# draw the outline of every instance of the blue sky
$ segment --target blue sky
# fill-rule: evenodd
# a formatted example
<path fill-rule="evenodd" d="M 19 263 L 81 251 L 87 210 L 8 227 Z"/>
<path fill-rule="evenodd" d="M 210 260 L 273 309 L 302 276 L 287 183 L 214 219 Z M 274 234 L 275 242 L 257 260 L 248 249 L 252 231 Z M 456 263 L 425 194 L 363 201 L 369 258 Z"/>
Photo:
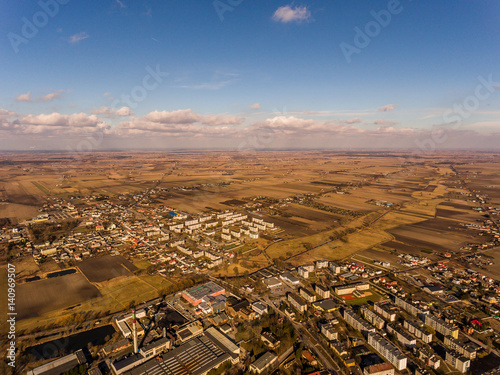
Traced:
<path fill-rule="evenodd" d="M 180 1 L 136 1 L 118 0 L 77 2 L 73 0 L 18 1 L 10 0 L 0 4 L 1 23 L 0 62 L 2 77 L 0 88 L 0 149 L 40 149 L 81 148 L 82 138 L 94 140 L 88 149 L 127 148 L 379 148 L 497 148 L 500 140 L 500 51 L 498 47 L 500 40 L 500 3 L 492 1 L 356 1 L 356 8 L 349 1 L 276 1 L 222 0 L 198 2 Z"/>

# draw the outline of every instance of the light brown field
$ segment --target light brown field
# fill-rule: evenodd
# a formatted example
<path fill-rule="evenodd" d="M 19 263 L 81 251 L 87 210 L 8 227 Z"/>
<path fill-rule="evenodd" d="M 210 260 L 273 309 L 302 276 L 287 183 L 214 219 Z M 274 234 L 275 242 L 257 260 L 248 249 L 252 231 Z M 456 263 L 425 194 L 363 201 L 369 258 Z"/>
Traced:
<path fill-rule="evenodd" d="M 362 212 L 366 215 L 379 215 L 387 209 L 366 202 L 373 200 L 392 202 L 396 208 L 371 225 L 364 226 L 363 220 L 371 221 L 370 216 L 354 219 L 346 215 L 338 215 L 293 204 L 283 211 L 290 217 L 272 215 L 268 212 L 261 212 L 266 219 L 274 222 L 285 231 L 279 235 L 285 240 L 271 246 L 267 251 L 271 258 L 290 257 L 304 251 L 304 243 L 310 243 L 314 246 L 324 243 L 335 230 L 352 227 L 357 229 L 347 237 L 347 242 L 335 241 L 290 259 L 296 263 L 322 258 L 335 259 L 347 257 L 395 239 L 403 241 L 405 246 L 420 251 L 418 240 L 437 250 L 459 247 L 461 243 L 474 239 L 472 234 L 439 227 L 442 219 L 457 222 L 474 222 L 481 216 L 471 210 L 477 205 L 464 195 L 450 199 L 448 195 L 467 192 L 453 175 L 452 164 L 476 191 L 487 193 L 493 203 L 500 203 L 500 169 L 496 155 L 488 153 L 460 155 L 452 152 L 420 155 L 416 158 L 400 152 L 378 152 L 276 151 L 251 153 L 214 151 L 210 152 L 179 151 L 175 152 L 128 152 L 81 154 L 0 154 L 0 214 L 0 218 L 10 217 L 22 220 L 39 214 L 37 210 L 49 195 L 67 198 L 73 195 L 109 195 L 112 199 L 122 194 L 135 193 L 154 187 L 169 189 L 155 198 L 158 202 L 193 214 L 211 208 L 222 210 L 242 208 L 228 206 L 222 202 L 260 196 L 281 199 L 308 193 L 323 194 L 315 202 L 342 209 Z M 337 186 L 349 194 L 335 194 Z M 268 262 L 264 259 L 255 259 L 255 264 Z"/>

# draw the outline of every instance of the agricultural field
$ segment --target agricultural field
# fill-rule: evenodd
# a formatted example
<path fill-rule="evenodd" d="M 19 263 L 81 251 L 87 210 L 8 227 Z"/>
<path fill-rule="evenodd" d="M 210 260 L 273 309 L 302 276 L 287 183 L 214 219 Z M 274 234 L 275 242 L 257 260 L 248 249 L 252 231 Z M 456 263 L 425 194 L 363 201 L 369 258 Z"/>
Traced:
<path fill-rule="evenodd" d="M 100 294 L 96 287 L 89 283 L 81 274 L 76 273 L 68 275 L 25 283 L 18 285 L 16 291 L 17 296 L 16 303 L 16 307 L 19 319 L 23 319 L 36 316 L 43 313 L 65 307 L 77 304 L 100 296 Z"/>
<path fill-rule="evenodd" d="M 137 270 L 137 267 L 121 256 L 116 256 L 106 255 L 85 260 L 78 264 L 78 268 L 89 282 L 98 283 L 122 276 L 131 276 L 133 272 Z"/>

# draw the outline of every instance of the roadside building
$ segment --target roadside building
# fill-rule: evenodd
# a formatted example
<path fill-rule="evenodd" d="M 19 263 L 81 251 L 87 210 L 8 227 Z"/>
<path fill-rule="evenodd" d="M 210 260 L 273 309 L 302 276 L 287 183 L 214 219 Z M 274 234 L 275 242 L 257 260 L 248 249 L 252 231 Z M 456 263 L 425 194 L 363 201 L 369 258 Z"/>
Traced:
<path fill-rule="evenodd" d="M 456 368 L 459 372 L 464 373 L 468 372 L 470 368 L 470 359 L 468 359 L 463 356 L 459 353 L 455 351 L 447 351 L 446 353 L 445 362 L 449 363 L 452 367 Z"/>
<path fill-rule="evenodd" d="M 425 324 L 432 328 L 438 332 L 446 336 L 447 335 L 451 336 L 454 338 L 458 338 L 458 335 L 459 331 L 457 327 L 450 324 L 432 315 L 426 315 L 425 318 Z"/>
<path fill-rule="evenodd" d="M 385 363 L 376 364 L 369 366 L 365 367 L 363 371 L 363 375 L 394 375 L 394 371 L 395 371 L 394 367 L 390 363 L 384 362 Z"/>
<path fill-rule="evenodd" d="M 370 345 L 399 371 L 404 370 L 407 366 L 407 357 L 397 348 L 391 343 L 380 335 L 379 333 L 370 332 L 368 335 L 368 344 Z"/>
<path fill-rule="evenodd" d="M 307 311 L 307 303 L 300 297 L 296 294 L 292 292 L 290 292 L 287 297 L 289 302 L 294 308 L 300 312 L 304 312 Z"/>
<path fill-rule="evenodd" d="M 315 292 L 319 295 L 324 299 L 330 298 L 330 292 L 329 288 L 320 284 L 316 284 L 315 287 Z"/>
<path fill-rule="evenodd" d="M 269 368 L 276 362 L 278 358 L 274 353 L 270 352 L 266 352 L 252 363 L 250 366 L 250 371 L 255 373 L 260 374 Z"/>
<path fill-rule="evenodd" d="M 389 322 L 394 322 L 396 319 L 396 306 L 395 306 L 391 303 L 376 303 L 374 306 L 374 311 L 380 315 L 385 319 L 391 321 Z"/>
<path fill-rule="evenodd" d="M 299 292 L 302 298 L 303 297 L 307 302 L 311 303 L 316 301 L 316 296 L 306 288 L 300 288 Z"/>

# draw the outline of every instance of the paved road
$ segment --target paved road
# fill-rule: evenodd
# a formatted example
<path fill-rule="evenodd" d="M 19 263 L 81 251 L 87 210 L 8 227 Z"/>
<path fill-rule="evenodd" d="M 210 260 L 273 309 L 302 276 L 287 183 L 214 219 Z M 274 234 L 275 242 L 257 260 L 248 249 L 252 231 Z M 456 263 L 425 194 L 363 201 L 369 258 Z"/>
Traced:
<path fill-rule="evenodd" d="M 316 339 L 308 330 L 308 326 L 304 323 L 300 323 L 293 321 L 291 321 L 295 329 L 297 330 L 299 339 L 316 354 L 322 364 L 330 371 L 335 373 L 339 373 L 343 374 L 343 372 L 324 347 L 321 342 Z M 284 318 L 288 318 L 281 310 L 277 309 L 267 295 L 264 299 L 267 304 L 278 314 Z"/>

